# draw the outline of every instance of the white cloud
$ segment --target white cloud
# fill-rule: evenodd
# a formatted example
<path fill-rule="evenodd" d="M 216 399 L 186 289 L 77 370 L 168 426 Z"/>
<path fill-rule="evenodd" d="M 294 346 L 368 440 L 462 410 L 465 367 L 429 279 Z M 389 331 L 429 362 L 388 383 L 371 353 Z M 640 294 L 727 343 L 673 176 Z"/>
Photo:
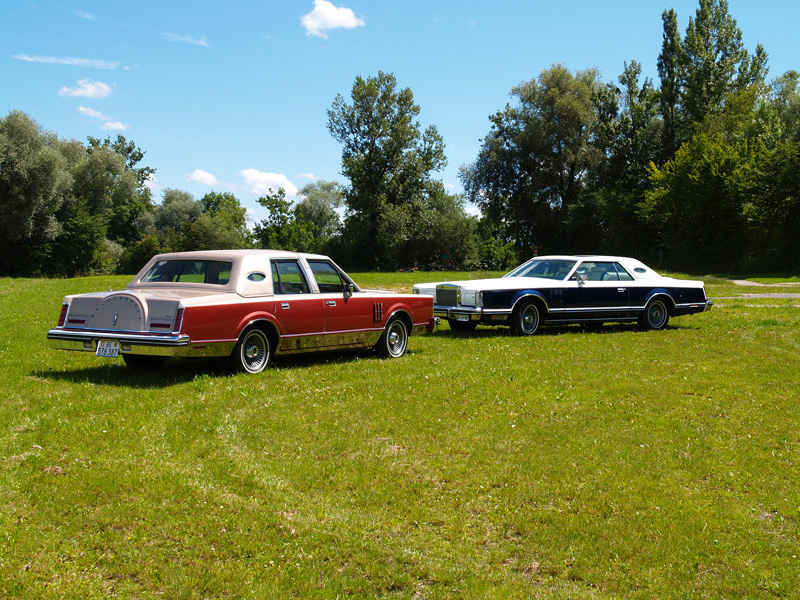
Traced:
<path fill-rule="evenodd" d="M 285 175 L 260 171 L 252 168 L 243 170 L 239 173 L 244 177 L 245 181 L 248 186 L 251 193 L 264 194 L 275 193 L 282 187 L 288 197 L 296 197 L 300 191 L 296 187 Z"/>
<path fill-rule="evenodd" d="M 161 187 L 159 182 L 155 175 L 151 173 L 147 180 L 144 183 L 145 187 L 147 187 L 151 192 L 151 193 L 155 194 L 161 190 Z"/>
<path fill-rule="evenodd" d="M 120 64 L 120 62 L 91 59 L 83 59 L 67 57 L 53 57 L 29 55 L 25 54 L 13 55 L 14 59 L 37 63 L 66 65 L 109 70 L 115 70 Z"/>
<path fill-rule="evenodd" d="M 312 181 L 317 179 L 313 173 L 302 173 L 297 176 L 298 178 L 303 179 L 312 180 Z"/>
<path fill-rule="evenodd" d="M 120 130 L 124 131 L 130 128 L 128 125 L 118 121 L 114 121 L 109 117 L 101 112 L 81 105 L 77 108 L 78 112 L 96 120 L 102 121 L 101 129 L 106 130 Z"/>
<path fill-rule="evenodd" d="M 118 130 L 125 131 L 129 129 L 129 125 L 116 121 L 106 121 L 101 127 L 101 129 L 106 130 Z"/>
<path fill-rule="evenodd" d="M 78 82 L 78 87 L 71 88 L 64 86 L 58 92 L 59 96 L 98 98 L 103 98 L 110 97 L 112 93 L 112 88 L 108 85 L 102 82 L 96 82 L 90 79 L 83 79 Z"/>
<path fill-rule="evenodd" d="M 89 108 L 85 107 L 81 105 L 77 109 L 80 113 L 95 119 L 105 121 L 110 121 L 111 119 L 99 111 Z"/>
<path fill-rule="evenodd" d="M 352 9 L 341 7 L 337 7 L 332 3 L 327 0 L 314 0 L 314 9 L 307 14 L 301 17 L 301 23 L 306 30 L 306 35 L 311 35 L 327 39 L 326 30 L 342 28 L 351 29 L 365 24 L 363 19 L 356 16 Z"/>
<path fill-rule="evenodd" d="M 199 46 L 208 47 L 209 45 L 205 37 L 200 38 L 196 38 L 188 35 L 182 35 L 171 33 L 164 33 L 162 34 L 168 41 L 186 43 Z"/>
<path fill-rule="evenodd" d="M 186 176 L 187 181 L 192 182 L 200 183 L 209 186 L 213 186 L 218 185 L 218 181 L 215 176 L 208 172 L 197 168 L 194 172 Z"/>
<path fill-rule="evenodd" d="M 94 14 L 78 10 L 75 10 L 74 13 L 77 17 L 82 18 L 88 20 L 95 21 L 96 19 Z"/>

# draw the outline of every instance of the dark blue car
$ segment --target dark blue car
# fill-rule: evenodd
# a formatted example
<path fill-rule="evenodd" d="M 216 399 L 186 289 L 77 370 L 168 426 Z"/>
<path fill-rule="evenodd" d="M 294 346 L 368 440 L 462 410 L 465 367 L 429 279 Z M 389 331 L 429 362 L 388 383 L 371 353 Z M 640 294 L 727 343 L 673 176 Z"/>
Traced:
<path fill-rule="evenodd" d="M 663 277 L 636 259 L 610 256 L 543 256 L 534 258 L 500 278 L 419 284 L 414 285 L 414 293 L 434 296 L 434 316 L 447 319 L 452 330 L 473 330 L 478 324 L 510 326 L 519 335 L 534 335 L 541 325 L 577 323 L 596 326 L 606 322 L 637 322 L 644 329 L 660 330 L 666 328 L 670 317 L 709 311 L 713 304 L 706 296 L 703 282 Z"/>

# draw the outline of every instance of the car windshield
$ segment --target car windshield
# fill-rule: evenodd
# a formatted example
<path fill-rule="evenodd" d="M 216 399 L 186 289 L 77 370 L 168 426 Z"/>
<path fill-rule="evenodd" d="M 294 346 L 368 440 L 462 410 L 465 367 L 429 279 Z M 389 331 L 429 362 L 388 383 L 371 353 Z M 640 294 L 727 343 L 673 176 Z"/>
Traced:
<path fill-rule="evenodd" d="M 544 278 L 556 280 L 564 280 L 578 261 L 570 260 L 537 260 L 535 259 L 520 266 L 508 273 L 503 277 L 525 277 Z"/>
<path fill-rule="evenodd" d="M 141 283 L 158 283 L 166 282 L 199 283 L 219 285 L 224 285 L 229 282 L 231 273 L 232 263 L 224 261 L 188 260 L 164 260 L 156 262 L 151 268 L 141 279 Z"/>

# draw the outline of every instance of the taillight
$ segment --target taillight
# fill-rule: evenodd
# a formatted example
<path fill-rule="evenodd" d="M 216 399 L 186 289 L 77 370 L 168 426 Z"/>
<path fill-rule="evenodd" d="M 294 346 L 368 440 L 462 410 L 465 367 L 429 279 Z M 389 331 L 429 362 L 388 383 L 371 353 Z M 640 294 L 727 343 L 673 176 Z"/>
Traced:
<path fill-rule="evenodd" d="M 184 308 L 181 307 L 177 309 L 175 318 L 172 329 L 172 333 L 179 333 L 182 323 L 184 312 Z"/>
<path fill-rule="evenodd" d="M 69 304 L 65 302 L 62 306 L 58 322 L 58 327 L 63 327 L 66 321 L 67 314 L 69 309 Z"/>

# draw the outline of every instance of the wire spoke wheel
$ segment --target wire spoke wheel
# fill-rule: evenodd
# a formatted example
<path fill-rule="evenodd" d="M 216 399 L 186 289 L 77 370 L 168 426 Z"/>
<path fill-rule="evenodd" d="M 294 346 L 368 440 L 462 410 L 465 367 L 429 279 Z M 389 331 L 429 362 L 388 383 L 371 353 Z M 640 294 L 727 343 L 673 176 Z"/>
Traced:
<path fill-rule="evenodd" d="M 408 329 L 402 318 L 397 317 L 393 317 L 387 324 L 384 331 L 375 348 L 379 355 L 384 357 L 399 358 L 405 353 L 408 343 Z"/>
<path fill-rule="evenodd" d="M 238 343 L 233 355 L 234 361 L 234 366 L 239 370 L 250 373 L 258 373 L 264 370 L 269 363 L 271 356 L 269 339 L 265 333 L 259 329 L 251 329 L 246 332 Z"/>

